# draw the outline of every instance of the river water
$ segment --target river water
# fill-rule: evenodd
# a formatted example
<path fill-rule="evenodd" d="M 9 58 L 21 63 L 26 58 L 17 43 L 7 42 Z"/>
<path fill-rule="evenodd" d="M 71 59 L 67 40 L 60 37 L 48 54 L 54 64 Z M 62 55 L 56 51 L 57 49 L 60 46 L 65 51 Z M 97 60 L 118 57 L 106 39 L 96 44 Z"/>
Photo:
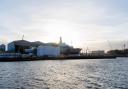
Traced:
<path fill-rule="evenodd" d="M 75 60 L 54 60 L 38 61 L 34 61 L 16 62 L 0 62 L 0 89 L 128 89 L 128 58 L 118 58 L 116 59 L 95 59 Z"/>

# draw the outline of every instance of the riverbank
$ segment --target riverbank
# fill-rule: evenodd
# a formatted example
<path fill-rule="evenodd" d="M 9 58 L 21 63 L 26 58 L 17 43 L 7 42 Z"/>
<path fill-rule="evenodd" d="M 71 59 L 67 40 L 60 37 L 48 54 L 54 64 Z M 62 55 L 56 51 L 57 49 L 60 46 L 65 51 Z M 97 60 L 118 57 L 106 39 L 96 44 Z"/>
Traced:
<path fill-rule="evenodd" d="M 6 62 L 10 61 L 8 62 L 15 61 L 30 61 L 43 60 L 70 60 L 81 59 L 85 60 L 83 59 L 107 59 L 115 58 L 117 57 L 113 56 L 108 55 L 110 56 L 107 55 L 105 56 L 72 56 L 58 57 L 14 57 L 10 58 L 6 57 L 4 58 L 0 58 L 0 62 Z"/>

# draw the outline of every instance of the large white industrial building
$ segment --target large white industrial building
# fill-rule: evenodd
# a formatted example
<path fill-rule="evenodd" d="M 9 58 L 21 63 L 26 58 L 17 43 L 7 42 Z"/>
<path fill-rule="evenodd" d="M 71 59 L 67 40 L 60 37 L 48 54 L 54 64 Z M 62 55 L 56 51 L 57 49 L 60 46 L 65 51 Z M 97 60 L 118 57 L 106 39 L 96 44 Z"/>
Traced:
<path fill-rule="evenodd" d="M 56 57 L 60 55 L 60 47 L 56 46 L 52 46 L 48 45 L 50 46 L 39 46 L 37 49 L 37 56 L 40 57 L 46 56 L 51 57 Z"/>

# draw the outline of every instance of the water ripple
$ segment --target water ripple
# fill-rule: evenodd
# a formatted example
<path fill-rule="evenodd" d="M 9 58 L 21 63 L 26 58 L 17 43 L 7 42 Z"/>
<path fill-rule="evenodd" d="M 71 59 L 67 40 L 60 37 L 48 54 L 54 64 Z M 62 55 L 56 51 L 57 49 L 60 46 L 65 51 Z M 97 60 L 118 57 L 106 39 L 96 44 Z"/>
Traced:
<path fill-rule="evenodd" d="M 117 59 L 106 59 L 100 60 L 96 59 L 90 60 L 67 60 L 63 61 L 59 60 L 53 61 L 42 61 L 22 62 L 4 62 L 0 63 L 0 89 L 128 89 L 128 62 L 127 58 L 119 58 Z"/>

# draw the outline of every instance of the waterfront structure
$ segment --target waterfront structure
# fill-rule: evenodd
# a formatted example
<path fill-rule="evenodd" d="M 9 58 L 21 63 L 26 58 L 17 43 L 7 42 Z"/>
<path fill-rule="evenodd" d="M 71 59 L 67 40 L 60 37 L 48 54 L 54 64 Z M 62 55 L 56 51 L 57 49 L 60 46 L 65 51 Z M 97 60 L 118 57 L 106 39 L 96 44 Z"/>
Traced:
<path fill-rule="evenodd" d="M 96 56 L 100 56 L 105 55 L 105 51 L 103 50 L 94 50 L 96 51 L 92 51 L 91 54 L 92 55 Z"/>
<path fill-rule="evenodd" d="M 116 49 L 117 50 L 109 50 L 107 53 L 107 54 L 116 56 L 117 57 L 128 57 L 128 49 L 124 49 L 120 50 Z"/>
<path fill-rule="evenodd" d="M 25 52 L 25 49 L 29 49 L 31 46 L 30 42 L 25 40 L 16 40 L 18 41 L 14 41 L 8 44 L 8 51 L 10 52 L 23 53 Z"/>
<path fill-rule="evenodd" d="M 34 41 L 36 42 L 31 42 L 30 41 L 31 47 L 35 47 L 33 48 L 38 47 L 42 45 L 45 45 L 45 43 L 38 41 Z"/>
<path fill-rule="evenodd" d="M 59 50 L 58 54 L 65 55 L 75 55 L 80 54 L 81 49 L 79 48 L 75 48 L 72 46 L 66 45 L 68 44 L 63 43 L 62 38 L 60 38 L 60 42 L 58 44 L 56 43 L 43 43 L 39 41 L 34 42 L 30 42 L 25 40 L 20 40 L 14 41 L 8 44 L 8 52 L 15 53 L 30 54 L 32 54 L 37 55 L 38 53 L 36 52 L 40 49 L 38 48 L 44 47 L 41 49 L 45 49 L 46 50 L 47 49 L 49 53 L 49 50 L 51 50 L 51 53 L 55 51 L 53 51 L 54 48 L 58 50 L 56 52 Z"/>
<path fill-rule="evenodd" d="M 14 41 L 8 44 L 8 51 L 11 52 L 21 53 L 25 53 L 26 48 L 27 49 L 31 49 L 33 47 L 37 47 L 41 45 L 44 45 L 44 43 L 38 41 L 34 42 L 30 42 L 25 40 L 16 40 L 18 41 Z"/>
<path fill-rule="evenodd" d="M 52 46 L 48 45 L 49 46 L 39 46 L 37 49 L 37 56 L 40 57 L 48 56 L 49 57 L 55 57 L 60 56 L 60 48 L 56 46 Z"/>
<path fill-rule="evenodd" d="M 66 55 L 72 55 L 75 54 L 73 55 L 80 54 L 81 49 L 79 48 L 75 48 L 71 46 L 66 45 L 64 46 L 60 46 L 61 54 Z"/>
<path fill-rule="evenodd" d="M 6 48 L 7 47 L 3 44 L 1 44 L 0 47 L 0 52 L 5 52 Z"/>
<path fill-rule="evenodd" d="M 0 58 L 17 58 L 21 57 L 21 54 L 19 53 L 1 53 L 0 56 Z"/>
<path fill-rule="evenodd" d="M 80 54 L 81 49 L 79 48 L 75 48 L 72 46 L 66 45 L 68 44 L 63 43 L 61 36 L 60 38 L 59 45 L 60 49 L 60 53 L 63 55 L 75 55 Z"/>

